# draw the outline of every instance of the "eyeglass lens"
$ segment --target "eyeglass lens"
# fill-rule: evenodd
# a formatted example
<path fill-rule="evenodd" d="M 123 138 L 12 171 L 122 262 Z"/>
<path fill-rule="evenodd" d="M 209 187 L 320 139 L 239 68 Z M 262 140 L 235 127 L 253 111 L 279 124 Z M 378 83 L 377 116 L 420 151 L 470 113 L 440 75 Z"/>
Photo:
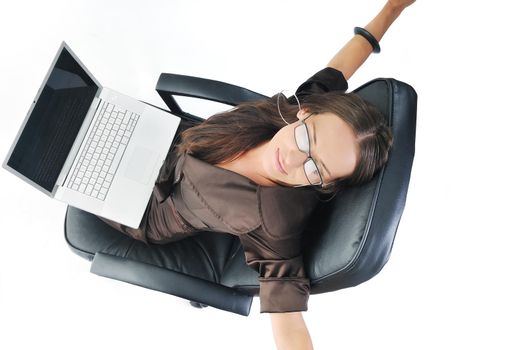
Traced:
<path fill-rule="evenodd" d="M 309 155 L 310 147 L 310 142 L 306 123 L 303 123 L 295 128 L 295 138 L 298 146 L 301 151 Z M 322 183 L 320 174 L 313 160 L 310 159 L 304 163 L 304 170 L 309 182 L 313 185 L 317 185 Z"/>

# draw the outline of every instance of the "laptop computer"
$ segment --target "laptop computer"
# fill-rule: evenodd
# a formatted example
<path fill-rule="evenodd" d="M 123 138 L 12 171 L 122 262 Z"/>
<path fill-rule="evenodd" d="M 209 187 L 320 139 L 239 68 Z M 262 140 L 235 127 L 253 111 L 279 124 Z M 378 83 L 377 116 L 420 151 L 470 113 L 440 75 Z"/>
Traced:
<path fill-rule="evenodd" d="M 49 196 L 80 209 L 137 229 L 145 211 L 161 166 L 167 154 L 182 118 L 102 86 L 86 68 L 66 43 L 63 41 L 3 163 L 4 168 Z"/>

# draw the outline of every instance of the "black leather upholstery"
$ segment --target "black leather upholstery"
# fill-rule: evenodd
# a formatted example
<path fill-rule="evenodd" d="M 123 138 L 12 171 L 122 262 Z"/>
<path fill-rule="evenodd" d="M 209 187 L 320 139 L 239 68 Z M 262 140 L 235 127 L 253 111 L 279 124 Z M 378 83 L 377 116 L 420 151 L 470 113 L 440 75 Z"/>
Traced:
<path fill-rule="evenodd" d="M 305 233 L 304 247 L 306 268 L 311 281 L 311 294 L 323 293 L 358 285 L 377 274 L 388 260 L 405 203 L 414 155 L 417 95 L 410 85 L 391 78 L 372 80 L 353 91 L 381 109 L 394 131 L 394 142 L 389 161 L 373 180 L 362 186 L 347 189 L 327 203 L 321 203 L 315 212 Z M 193 305 L 204 304 L 243 315 L 249 314 L 253 296 L 259 292 L 258 273 L 245 264 L 243 250 L 237 237 L 228 234 L 205 232 L 200 235 L 169 244 L 149 247 L 113 229 L 90 213 L 68 206 L 65 222 L 65 239 L 75 253 L 93 262 L 91 272 L 104 276 L 179 296 L 194 301 Z M 182 117 L 182 123 L 175 137 L 183 130 L 204 120 L 181 110 L 172 95 L 189 96 L 211 100 L 234 106 L 240 102 L 268 98 L 252 91 L 217 81 L 173 74 L 161 74 L 156 89 L 173 113 Z"/>

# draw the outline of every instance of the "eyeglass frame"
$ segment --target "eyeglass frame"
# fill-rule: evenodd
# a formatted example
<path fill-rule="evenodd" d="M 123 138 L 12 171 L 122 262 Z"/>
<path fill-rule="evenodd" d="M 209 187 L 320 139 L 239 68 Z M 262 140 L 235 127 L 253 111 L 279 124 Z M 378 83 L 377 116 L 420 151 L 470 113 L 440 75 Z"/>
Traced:
<path fill-rule="evenodd" d="M 303 153 L 308 155 L 307 159 L 304 161 L 303 165 L 304 173 L 308 181 L 311 186 L 318 186 L 322 187 L 325 185 L 323 177 L 319 167 L 317 163 L 313 157 L 312 159 L 311 152 L 311 139 L 310 135 L 309 130 L 305 121 L 314 114 L 317 114 L 314 112 L 305 118 L 299 120 L 301 124 L 296 126 L 293 131 L 295 142 L 299 150 Z M 300 127 L 304 127 L 306 131 L 308 139 L 308 151 L 307 153 L 300 149 L 297 138 L 296 133 L 296 129 Z M 316 168 L 320 178 L 320 184 L 312 184 L 310 181 L 305 168 L 305 164 L 311 160 Z"/>

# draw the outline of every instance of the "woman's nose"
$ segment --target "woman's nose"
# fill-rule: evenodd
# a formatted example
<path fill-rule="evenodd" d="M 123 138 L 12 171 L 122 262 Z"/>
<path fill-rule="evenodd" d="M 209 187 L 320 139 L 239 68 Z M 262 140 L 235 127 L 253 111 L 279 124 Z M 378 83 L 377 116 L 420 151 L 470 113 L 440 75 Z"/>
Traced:
<path fill-rule="evenodd" d="M 289 154 L 289 162 L 290 162 L 289 166 L 294 167 L 298 167 L 303 165 L 306 160 L 308 156 L 308 155 L 296 147 L 296 148 L 292 150 Z"/>

